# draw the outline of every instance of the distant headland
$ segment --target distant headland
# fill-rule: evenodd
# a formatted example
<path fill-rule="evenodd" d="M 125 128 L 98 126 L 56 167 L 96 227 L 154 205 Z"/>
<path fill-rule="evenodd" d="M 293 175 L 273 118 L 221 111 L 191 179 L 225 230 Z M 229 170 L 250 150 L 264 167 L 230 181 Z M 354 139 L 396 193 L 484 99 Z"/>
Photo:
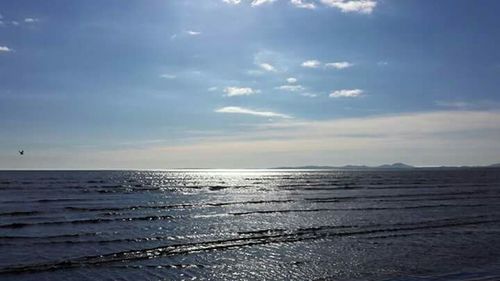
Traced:
<path fill-rule="evenodd" d="M 398 162 L 398 163 L 389 164 L 385 164 L 377 166 L 357 165 L 332 166 L 323 166 L 313 165 L 301 166 L 279 167 L 275 167 L 270 169 L 326 169 L 349 170 L 400 170 L 423 169 L 452 169 L 475 168 L 500 168 L 500 163 L 490 165 L 482 166 L 440 166 L 422 167 L 414 166 L 403 163 Z"/>

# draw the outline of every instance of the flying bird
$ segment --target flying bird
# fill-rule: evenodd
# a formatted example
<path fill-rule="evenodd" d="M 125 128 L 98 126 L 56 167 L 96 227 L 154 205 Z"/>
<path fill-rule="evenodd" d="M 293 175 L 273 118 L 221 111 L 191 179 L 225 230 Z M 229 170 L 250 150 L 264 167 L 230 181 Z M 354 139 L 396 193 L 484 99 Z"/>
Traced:
<path fill-rule="evenodd" d="M 20 150 L 19 153 L 20 155 L 24 155 L 24 150 Z"/>

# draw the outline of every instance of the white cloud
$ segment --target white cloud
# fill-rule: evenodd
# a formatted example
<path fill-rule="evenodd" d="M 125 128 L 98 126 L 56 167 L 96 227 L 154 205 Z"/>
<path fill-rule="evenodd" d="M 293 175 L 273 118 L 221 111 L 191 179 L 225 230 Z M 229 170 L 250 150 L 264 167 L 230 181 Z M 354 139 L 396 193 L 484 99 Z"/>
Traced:
<path fill-rule="evenodd" d="M 223 0 L 224 4 L 225 3 L 236 5 L 241 3 L 241 0 Z"/>
<path fill-rule="evenodd" d="M 297 82 L 297 79 L 293 77 L 290 77 L 286 79 L 287 83 L 293 84 Z"/>
<path fill-rule="evenodd" d="M 309 9 L 315 9 L 316 7 L 314 3 L 310 2 L 305 2 L 302 0 L 291 0 L 290 3 L 296 7 L 300 8 Z"/>
<path fill-rule="evenodd" d="M 217 90 L 218 88 L 219 87 L 214 87 L 216 86 L 208 88 L 208 91 L 212 92 Z"/>
<path fill-rule="evenodd" d="M 18 26 L 19 24 L 19 22 L 17 21 L 11 21 L 11 24 L 15 26 Z"/>
<path fill-rule="evenodd" d="M 24 21 L 26 23 L 34 23 L 38 21 L 38 19 L 34 18 L 25 18 Z"/>
<path fill-rule="evenodd" d="M 337 90 L 333 92 L 329 95 L 329 97 L 334 98 L 341 98 L 345 97 L 349 98 L 353 98 L 361 96 L 363 94 L 363 90 L 359 89 L 344 89 L 340 90 Z"/>
<path fill-rule="evenodd" d="M 13 50 L 9 48 L 10 47 L 4 46 L 0 46 L 0 52 L 9 52 Z"/>
<path fill-rule="evenodd" d="M 275 67 L 272 65 L 268 63 L 262 63 L 258 65 L 260 66 L 259 67 L 265 70 L 266 71 L 271 72 L 275 72 L 277 71 Z"/>
<path fill-rule="evenodd" d="M 376 63 L 378 64 L 376 65 L 381 66 L 386 66 L 390 63 L 386 61 L 380 61 Z"/>
<path fill-rule="evenodd" d="M 160 77 L 166 79 L 175 79 L 177 76 L 176 75 L 168 74 L 161 74 Z"/>
<path fill-rule="evenodd" d="M 283 85 L 275 88 L 277 89 L 287 91 L 295 92 L 304 90 L 305 88 L 303 86 L 299 85 Z"/>
<path fill-rule="evenodd" d="M 235 96 L 239 96 L 250 95 L 258 93 L 260 91 L 247 87 L 226 87 L 224 90 L 224 91 L 228 97 Z"/>
<path fill-rule="evenodd" d="M 305 61 L 301 64 L 303 67 L 310 68 L 316 68 L 320 67 L 321 63 L 320 61 L 316 60 L 309 60 Z"/>
<path fill-rule="evenodd" d="M 188 32 L 186 33 L 192 36 L 196 36 L 201 34 L 201 32 L 197 31 L 189 30 L 185 32 Z"/>
<path fill-rule="evenodd" d="M 326 63 L 325 66 L 327 68 L 343 69 L 348 68 L 353 66 L 353 64 L 345 61 L 340 62 Z"/>
<path fill-rule="evenodd" d="M 318 94 L 306 93 L 301 93 L 300 95 L 307 97 L 313 98 L 318 96 L 316 95 Z"/>
<path fill-rule="evenodd" d="M 292 118 L 291 117 L 291 116 L 284 114 L 266 111 L 258 111 L 250 109 L 234 106 L 230 106 L 221 108 L 215 110 L 215 112 L 220 113 L 244 114 L 257 116 L 266 117 Z"/>
<path fill-rule="evenodd" d="M 377 2 L 374 0 L 320 0 L 324 5 L 340 9 L 343 13 L 353 12 L 365 14 L 371 14 L 377 5 Z"/>
<path fill-rule="evenodd" d="M 251 5 L 253 7 L 263 5 L 263 4 L 275 2 L 277 0 L 252 0 Z"/>

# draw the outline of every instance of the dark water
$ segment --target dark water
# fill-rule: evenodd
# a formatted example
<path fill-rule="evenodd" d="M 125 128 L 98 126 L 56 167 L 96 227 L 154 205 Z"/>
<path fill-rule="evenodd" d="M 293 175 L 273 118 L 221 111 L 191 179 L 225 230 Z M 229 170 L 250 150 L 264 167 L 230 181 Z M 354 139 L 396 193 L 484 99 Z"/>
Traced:
<path fill-rule="evenodd" d="M 274 170 L 218 171 L 117 171 L 83 172 L 0 172 L 0 280 L 305 280 L 500 280 L 500 169 L 470 169 L 465 170 L 363 171 L 286 171 Z"/>

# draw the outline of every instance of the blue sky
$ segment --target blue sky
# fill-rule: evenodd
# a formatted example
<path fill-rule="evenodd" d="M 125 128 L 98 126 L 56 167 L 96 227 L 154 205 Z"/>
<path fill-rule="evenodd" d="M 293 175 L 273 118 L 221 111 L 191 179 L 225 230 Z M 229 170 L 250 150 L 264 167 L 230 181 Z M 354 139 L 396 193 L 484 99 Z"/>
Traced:
<path fill-rule="evenodd" d="M 452 0 L 430 1 L 408 0 L 269 0 L 57 1 L 24 1 L 0 1 L 0 169 L 221 167 L 232 168 L 314 164 L 376 164 L 399 161 L 417 165 L 470 165 L 500 162 L 500 97 L 498 93 L 500 72 L 500 17 L 500 2 L 493 0 Z M 17 149 L 27 150 L 25 157 L 18 157 Z"/>

